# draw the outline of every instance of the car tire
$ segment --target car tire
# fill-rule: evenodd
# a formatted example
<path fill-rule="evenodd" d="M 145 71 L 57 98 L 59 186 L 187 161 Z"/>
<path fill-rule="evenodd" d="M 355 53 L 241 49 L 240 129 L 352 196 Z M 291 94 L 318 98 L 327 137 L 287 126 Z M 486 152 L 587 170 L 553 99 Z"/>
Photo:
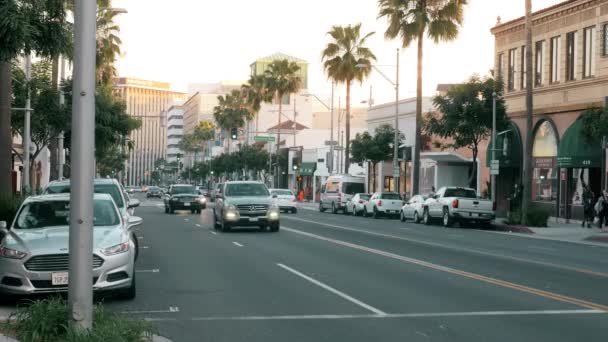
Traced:
<path fill-rule="evenodd" d="M 259 228 L 260 232 L 265 232 L 267 229 L 267 225 L 260 225 Z"/>
<path fill-rule="evenodd" d="M 270 231 L 273 232 L 278 232 L 280 229 L 280 223 L 278 222 L 276 223 L 274 223 L 270 225 Z"/>
<path fill-rule="evenodd" d="M 374 207 L 373 214 L 372 214 L 374 219 L 379 219 L 380 217 L 379 218 L 379 213 L 376 207 Z"/>
<path fill-rule="evenodd" d="M 451 227 L 453 223 L 453 219 L 450 217 L 448 208 L 444 208 L 443 210 L 442 221 L 444 227 L 447 228 Z"/>
<path fill-rule="evenodd" d="M 168 214 L 169 212 L 169 208 L 165 206 L 165 213 Z"/>
<path fill-rule="evenodd" d="M 170 214 L 174 214 L 175 211 L 173 207 L 169 206 L 169 212 Z"/>
<path fill-rule="evenodd" d="M 296 214 L 298 210 L 296 209 L 298 208 L 293 208 L 291 212 L 294 214 Z"/>
<path fill-rule="evenodd" d="M 192 214 L 196 213 L 196 209 L 191 209 L 190 212 L 191 210 L 191 214 Z"/>
<path fill-rule="evenodd" d="M 367 207 L 364 207 L 363 212 L 363 217 L 369 217 L 369 214 L 367 210 Z"/>
<path fill-rule="evenodd" d="M 319 211 L 322 213 L 326 211 L 326 210 L 323 206 L 322 202 L 319 202 Z"/>
<path fill-rule="evenodd" d="M 431 223 L 431 218 L 429 213 L 428 208 L 425 208 L 423 214 L 423 223 L 426 225 L 430 225 Z"/>
<path fill-rule="evenodd" d="M 226 232 L 230 232 L 231 228 L 231 225 L 229 223 L 223 222 L 222 223 L 222 231 L 226 233 Z"/>
<path fill-rule="evenodd" d="M 119 298 L 125 300 L 134 300 L 136 297 L 136 281 L 135 270 L 133 270 L 131 285 L 128 288 L 119 290 Z"/>
<path fill-rule="evenodd" d="M 332 208 L 331 210 L 333 214 L 337 214 L 338 210 L 336 207 L 335 202 L 332 202 Z"/>
<path fill-rule="evenodd" d="M 400 220 L 401 222 L 405 222 L 406 220 L 403 210 L 401 210 L 400 213 Z"/>
<path fill-rule="evenodd" d="M 137 262 L 139 253 L 138 239 L 137 238 L 134 234 L 130 235 L 134 245 L 135 253 L 135 259 L 134 257 L 135 262 Z"/>
<path fill-rule="evenodd" d="M 206 204 L 202 206 L 200 210 L 199 208 L 199 214 L 201 210 L 205 210 L 206 208 Z"/>
<path fill-rule="evenodd" d="M 412 220 L 416 223 L 420 223 L 420 220 L 419 215 L 417 211 L 417 209 L 414 214 L 414 219 Z"/>

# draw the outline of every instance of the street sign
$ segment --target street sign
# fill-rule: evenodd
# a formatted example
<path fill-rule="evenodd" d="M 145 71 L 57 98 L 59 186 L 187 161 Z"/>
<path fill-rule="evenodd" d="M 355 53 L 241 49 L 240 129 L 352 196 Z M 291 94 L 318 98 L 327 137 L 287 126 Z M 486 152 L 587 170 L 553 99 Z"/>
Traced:
<path fill-rule="evenodd" d="M 330 141 L 326 140 L 324 144 L 327 146 L 333 146 L 331 145 L 335 146 L 338 145 L 338 141 L 332 140 L 334 141 Z"/>
<path fill-rule="evenodd" d="M 499 175 L 500 164 L 500 160 L 491 160 L 490 175 Z"/>
<path fill-rule="evenodd" d="M 254 141 L 272 142 L 274 142 L 275 141 L 275 137 L 267 136 L 254 136 Z"/>
<path fill-rule="evenodd" d="M 341 146 L 335 146 L 334 149 L 336 151 L 342 151 L 343 149 L 343 147 Z"/>

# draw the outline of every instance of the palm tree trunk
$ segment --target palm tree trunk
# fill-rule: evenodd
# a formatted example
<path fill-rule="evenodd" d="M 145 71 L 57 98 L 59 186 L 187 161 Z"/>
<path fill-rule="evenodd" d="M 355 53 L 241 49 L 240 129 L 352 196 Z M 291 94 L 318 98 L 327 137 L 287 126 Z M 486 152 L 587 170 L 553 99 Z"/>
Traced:
<path fill-rule="evenodd" d="M 351 109 L 350 102 L 350 98 L 351 82 L 349 79 L 346 83 L 346 109 L 345 132 L 345 142 L 344 161 L 344 173 L 347 174 L 349 173 L 350 159 L 350 107 Z"/>
<path fill-rule="evenodd" d="M 416 103 L 415 137 L 414 155 L 413 156 L 414 163 L 412 173 L 412 195 L 419 194 L 420 172 L 420 160 L 421 138 L 422 105 L 422 83 L 423 61 L 423 47 L 424 31 L 420 30 L 418 37 L 417 64 L 417 80 Z"/>
<path fill-rule="evenodd" d="M 11 104 L 12 80 L 11 65 L 7 62 L 0 62 L 0 194 L 12 193 L 12 160 L 11 156 L 12 146 L 11 121 Z"/>
<path fill-rule="evenodd" d="M 534 76 L 532 58 L 532 25 L 531 0 L 525 0 L 526 12 L 526 23 L 525 27 L 526 35 L 526 94 L 526 135 L 524 161 L 523 177 L 523 197 L 521 203 L 522 206 L 521 211 L 522 215 L 521 217 L 522 223 L 527 224 L 527 214 L 531 197 L 532 177 L 532 144 L 533 114 L 533 81 Z"/>

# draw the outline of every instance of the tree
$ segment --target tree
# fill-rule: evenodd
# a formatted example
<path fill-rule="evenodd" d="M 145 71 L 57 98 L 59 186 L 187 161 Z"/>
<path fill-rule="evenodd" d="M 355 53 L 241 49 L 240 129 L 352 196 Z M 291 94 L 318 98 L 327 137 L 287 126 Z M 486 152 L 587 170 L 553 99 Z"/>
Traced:
<path fill-rule="evenodd" d="M 442 146 L 456 149 L 464 147 L 468 148 L 472 151 L 473 161 L 469 179 L 470 186 L 475 188 L 476 180 L 477 160 L 479 149 L 479 144 L 491 136 L 492 127 L 493 93 L 497 94 L 496 107 L 497 130 L 502 130 L 508 125 L 504 100 L 502 98 L 503 88 L 501 79 L 486 78 L 482 79 L 474 75 L 467 83 L 456 85 L 445 94 L 436 96 L 433 101 L 440 114 L 436 115 L 432 113 L 427 114 L 425 131 L 433 135 L 443 138 L 448 138 L 452 141 Z"/>
<path fill-rule="evenodd" d="M 50 57 L 62 54 L 67 54 L 71 49 L 71 26 L 65 19 L 65 2 L 56 0 L 0 0 L 0 193 L 11 193 L 11 165 L 12 135 L 11 120 L 12 76 L 11 63 L 20 55 L 34 52 L 41 57 Z"/>
<path fill-rule="evenodd" d="M 377 127 L 374 131 L 374 135 L 372 137 L 368 132 L 358 133 L 352 143 L 352 157 L 353 161 L 361 163 L 366 161 L 372 163 L 372 175 L 373 191 L 376 192 L 376 165 L 380 162 L 392 159 L 393 157 L 393 151 L 392 144 L 394 143 L 395 129 L 394 127 L 388 124 L 384 124 Z M 400 142 L 403 140 L 404 136 L 400 133 Z"/>
<path fill-rule="evenodd" d="M 261 108 L 262 103 L 271 102 L 273 95 L 266 85 L 266 80 L 264 75 L 252 75 L 246 84 L 242 85 L 242 92 L 244 95 L 248 106 L 251 113 L 255 116 L 256 122 L 255 127 L 255 131 L 258 132 L 259 128 L 259 112 Z"/>
<path fill-rule="evenodd" d="M 103 84 L 112 83 L 117 74 L 114 64 L 121 51 L 121 47 L 122 42 L 118 35 L 120 31 L 120 27 L 114 22 L 114 18 L 122 12 L 113 10 L 111 6 L 111 1 L 98 1 L 97 21 L 96 44 L 96 65 L 97 81 Z"/>
<path fill-rule="evenodd" d="M 372 67 L 372 62 L 377 59 L 370 49 L 365 46 L 366 40 L 376 32 L 371 32 L 363 36 L 361 34 L 361 24 L 357 24 L 353 26 L 349 25 L 345 27 L 339 26 L 333 26 L 328 33 L 332 38 L 332 41 L 328 43 L 322 53 L 323 66 L 328 77 L 338 83 L 344 83 L 346 86 L 346 92 L 345 149 L 345 172 L 348 173 L 350 162 L 350 123 L 351 109 L 350 98 L 351 86 L 354 79 L 361 82 L 370 75 Z"/>
<path fill-rule="evenodd" d="M 590 108 L 585 111 L 581 114 L 582 126 L 582 132 L 588 142 L 593 143 L 598 143 L 602 141 L 603 137 L 608 136 L 608 107 L 603 107 L 601 108 Z"/>
<path fill-rule="evenodd" d="M 413 156 L 415 167 L 413 171 L 413 193 L 419 193 L 420 162 L 422 106 L 422 82 L 423 60 L 423 44 L 425 34 L 436 43 L 452 41 L 456 39 L 463 21 L 463 10 L 468 0 L 378 0 L 379 8 L 379 18 L 387 17 L 388 25 L 384 38 L 393 39 L 399 36 L 402 42 L 403 49 L 409 47 L 413 41 L 417 41 L 417 89 L 415 135 L 415 143 Z"/>
<path fill-rule="evenodd" d="M 240 128 L 244 127 L 246 121 L 253 119 L 253 115 L 251 111 L 249 111 L 243 92 L 240 90 L 236 89 L 223 96 L 218 96 L 218 106 L 215 106 L 213 112 L 214 118 L 217 124 L 222 130 L 227 131 L 233 128 Z M 230 143 L 228 143 L 228 153 L 230 150 Z"/>

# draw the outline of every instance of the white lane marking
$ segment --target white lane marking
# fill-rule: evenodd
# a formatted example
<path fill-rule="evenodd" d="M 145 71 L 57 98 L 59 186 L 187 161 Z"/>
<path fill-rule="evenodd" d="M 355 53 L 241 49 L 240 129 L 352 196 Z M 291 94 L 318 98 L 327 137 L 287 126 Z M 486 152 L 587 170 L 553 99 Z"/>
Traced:
<path fill-rule="evenodd" d="M 144 249 L 148 249 L 151 247 L 147 246 L 141 246 L 139 248 Z"/>
<path fill-rule="evenodd" d="M 449 312 L 427 313 L 411 313 L 381 314 L 353 314 L 335 315 L 331 314 L 325 315 L 287 315 L 265 316 L 236 316 L 214 317 L 196 317 L 186 318 L 183 320 L 198 321 L 253 321 L 276 320 L 330 320 L 353 319 L 391 319 L 414 318 L 430 318 L 453 317 L 471 317 L 475 316 L 482 317 L 505 316 L 562 315 L 601 314 L 607 314 L 603 311 L 599 310 L 518 310 L 514 311 L 487 311 L 465 312 Z M 173 318 L 144 318 L 148 321 L 158 321 L 177 320 Z"/>
<path fill-rule="evenodd" d="M 203 227 L 199 224 L 195 224 L 196 227 Z"/>
<path fill-rule="evenodd" d="M 217 232 L 213 231 L 210 231 L 211 234 L 216 235 L 217 235 Z"/>
<path fill-rule="evenodd" d="M 159 269 L 150 269 L 146 270 L 136 270 L 136 272 L 141 273 L 159 273 Z"/>
<path fill-rule="evenodd" d="M 129 311 L 125 311 L 121 313 L 123 314 L 149 314 L 168 313 L 175 313 L 179 312 L 179 308 L 176 306 L 170 306 L 168 310 L 149 310 Z"/>
<path fill-rule="evenodd" d="M 239 247 L 243 247 L 243 245 L 237 242 L 233 241 L 232 243 L 237 246 Z"/>
<path fill-rule="evenodd" d="M 556 264 L 548 262 L 534 260 L 505 255 L 501 255 L 477 249 L 464 248 L 426 241 L 394 235 L 375 232 L 362 229 L 358 229 L 313 221 L 294 217 L 289 217 L 289 219 L 299 221 L 316 224 L 342 230 L 357 232 L 364 234 L 389 238 L 416 243 L 418 244 L 449 249 L 457 251 L 463 251 L 476 254 L 517 261 L 525 263 L 533 264 L 571 271 L 603 277 L 608 277 L 608 273 L 595 271 L 586 269 Z"/>
<path fill-rule="evenodd" d="M 186 218 L 183 219 L 187 222 L 191 220 L 187 218 Z"/>
<path fill-rule="evenodd" d="M 277 263 L 278 266 L 318 286 L 343 298 L 374 313 L 377 315 L 386 315 L 386 313 L 374 307 L 352 297 L 332 287 L 310 277 L 300 272 L 281 263 Z"/>
<path fill-rule="evenodd" d="M 141 240 L 141 239 L 145 239 L 143 238 L 145 237 L 141 236 L 136 237 Z"/>

